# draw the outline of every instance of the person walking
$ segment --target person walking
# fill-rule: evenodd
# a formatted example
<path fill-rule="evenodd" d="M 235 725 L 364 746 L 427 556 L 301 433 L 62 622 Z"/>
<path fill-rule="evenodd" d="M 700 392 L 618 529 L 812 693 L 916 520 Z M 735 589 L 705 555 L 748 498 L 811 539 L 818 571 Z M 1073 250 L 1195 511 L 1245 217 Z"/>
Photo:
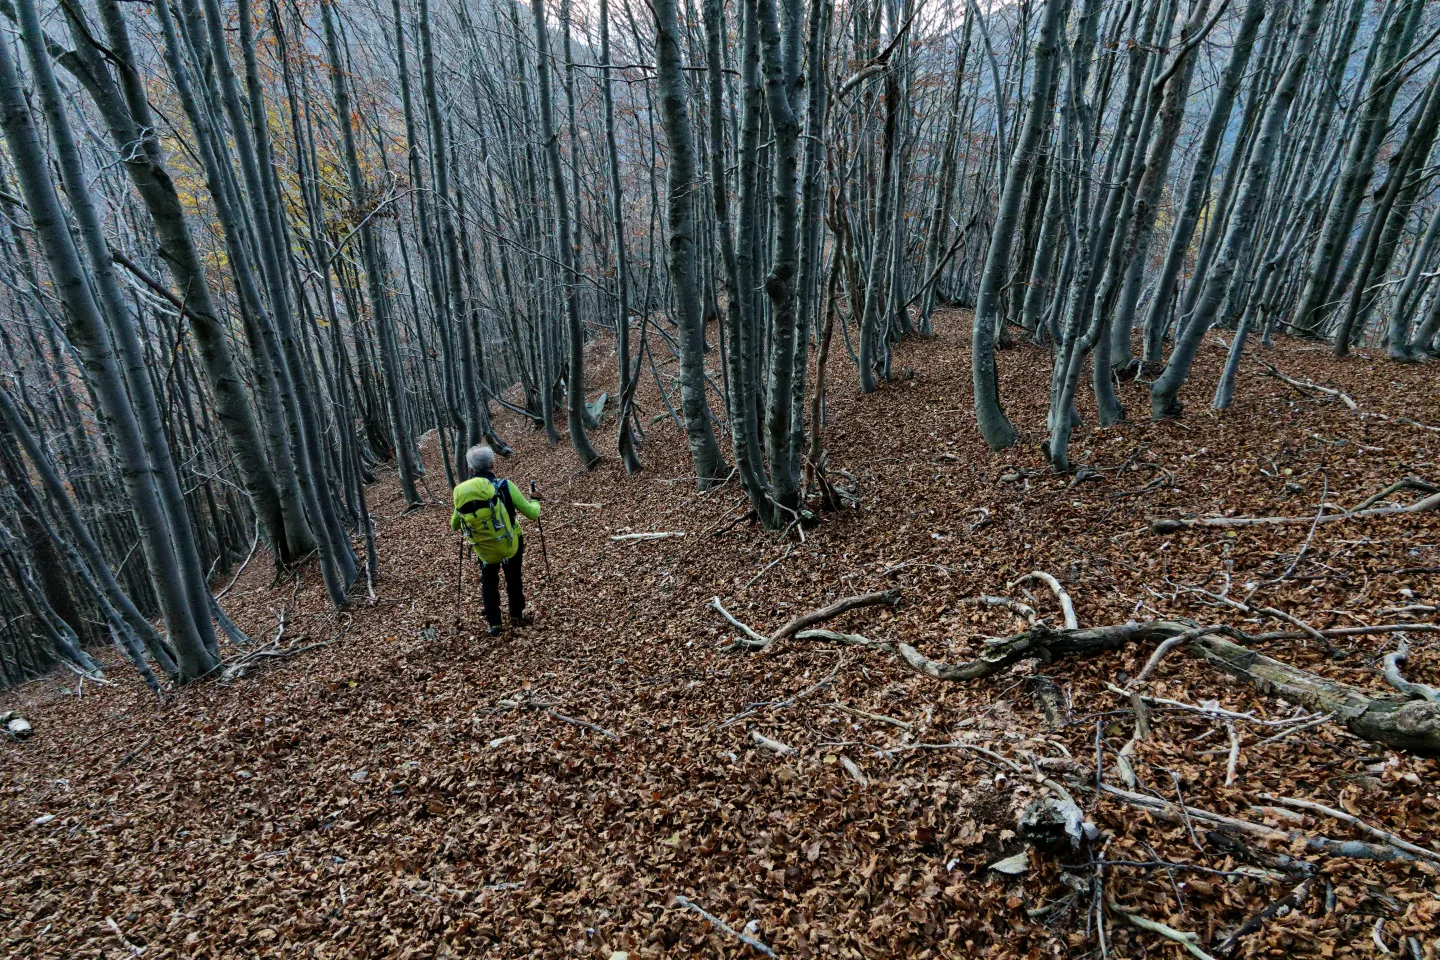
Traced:
<path fill-rule="evenodd" d="M 488 445 L 476 445 L 467 450 L 466 461 L 472 476 L 453 489 L 454 510 L 450 522 L 450 529 L 463 532 L 481 568 L 483 612 L 492 636 L 502 633 L 499 587 L 500 573 L 504 571 L 511 626 L 518 627 L 525 623 L 522 569 L 524 542 L 519 516 L 538 522 L 541 508 L 539 502 L 527 500 L 523 493 L 507 480 L 497 478 L 494 472 L 494 451 Z"/>

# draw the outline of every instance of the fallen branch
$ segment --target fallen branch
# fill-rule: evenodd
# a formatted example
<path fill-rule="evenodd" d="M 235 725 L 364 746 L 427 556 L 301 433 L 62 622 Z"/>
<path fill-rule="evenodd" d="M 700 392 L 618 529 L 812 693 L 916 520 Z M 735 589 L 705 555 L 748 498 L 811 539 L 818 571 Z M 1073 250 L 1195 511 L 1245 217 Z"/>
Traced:
<path fill-rule="evenodd" d="M 758 745 L 782 757 L 794 756 L 799 752 L 796 748 L 767 737 L 757 731 L 751 730 L 750 735 L 752 740 Z"/>
<path fill-rule="evenodd" d="M 985 595 L 964 598 L 957 602 L 957 606 L 979 606 L 1003 608 L 1009 610 L 1028 624 L 1032 625 L 1039 619 L 1036 611 L 1027 604 L 1004 597 Z"/>
<path fill-rule="evenodd" d="M 1198 946 L 1198 935 L 1190 932 L 1183 932 L 1126 910 L 1117 905 L 1114 901 L 1109 901 L 1108 906 L 1138 928 L 1155 933 L 1177 943 L 1199 960 L 1216 960 Z"/>
<path fill-rule="evenodd" d="M 895 646 L 889 642 L 872 640 L 859 634 L 848 634 L 822 629 L 813 629 L 800 632 L 795 635 L 795 639 L 826 639 L 846 645 L 871 648 L 887 652 L 895 652 Z"/>
<path fill-rule="evenodd" d="M 1411 843 L 1387 831 L 1371 826 L 1358 818 L 1344 812 L 1313 801 L 1294 798 L 1275 797 L 1268 794 L 1259 794 L 1260 798 L 1277 804 L 1324 815 L 1348 824 L 1370 836 L 1383 841 L 1399 850 L 1440 865 L 1440 852 Z"/>
<path fill-rule="evenodd" d="M 1357 508 L 1353 510 L 1307 517 L 1228 517 L 1168 518 L 1151 520 L 1150 531 L 1157 534 L 1167 534 L 1197 526 L 1227 528 L 1308 524 L 1318 524 L 1373 517 L 1422 514 L 1440 508 L 1440 489 L 1409 505 L 1400 506 Z"/>
<path fill-rule="evenodd" d="M 1203 628 L 1185 621 L 1155 621 L 1076 630 L 1057 630 L 1041 623 L 1022 633 L 989 642 L 977 658 L 965 664 L 949 664 L 927 658 L 907 643 L 897 643 L 896 649 L 904 663 L 913 670 L 936 679 L 964 682 L 989 677 L 1023 660 L 1037 658 L 1047 662 L 1067 656 L 1085 657 L 1122 648 L 1131 643 L 1161 643 L 1180 634 L 1192 634 L 1185 644 L 1188 654 L 1254 686 L 1259 692 L 1299 704 L 1316 713 L 1331 714 L 1352 733 L 1366 740 L 1425 756 L 1440 756 L 1440 704 L 1424 699 L 1377 696 L 1359 688 L 1313 674 L 1213 635 L 1222 632 L 1246 641 L 1254 640 L 1228 627 Z M 1337 635 L 1340 631 L 1325 631 L 1326 635 Z"/>
<path fill-rule="evenodd" d="M 610 536 L 611 541 L 648 541 L 674 537 L 683 537 L 687 535 L 683 532 L 653 532 L 631 533 Z"/>
<path fill-rule="evenodd" d="M 719 930 L 737 939 L 742 943 L 772 958 L 778 958 L 774 951 L 760 941 L 740 931 L 736 931 L 723 921 L 711 914 L 683 895 L 677 895 L 675 901 L 677 905 L 697 913 Z"/>
<path fill-rule="evenodd" d="M 900 592 L 894 589 L 881 591 L 847 597 L 825 607 L 797 616 L 780 628 L 769 638 L 766 647 L 793 635 L 806 628 L 827 621 L 852 610 L 875 605 L 883 604 L 893 606 L 899 602 Z"/>
<path fill-rule="evenodd" d="M 1042 571 L 1034 571 L 1012 581 L 1006 589 L 1013 589 L 1018 585 L 1032 579 L 1044 582 L 1056 595 L 1060 603 L 1066 629 L 1078 629 L 1078 624 L 1071 599 L 1054 576 Z"/>
<path fill-rule="evenodd" d="M 1338 399 L 1361 419 L 1374 419 L 1398 423 L 1433 432 L 1440 432 L 1440 428 L 1402 417 L 1393 417 L 1385 414 L 1361 411 L 1357 402 L 1343 391 L 1287 376 L 1270 364 L 1266 363 L 1267 371 L 1270 375 L 1295 388 L 1301 392 L 1311 391 Z"/>
<path fill-rule="evenodd" d="M 1386 681 L 1397 690 L 1409 697 L 1416 697 L 1435 702 L 1440 703 L 1440 690 L 1425 684 L 1407 681 L 1400 672 L 1400 665 L 1408 659 L 1409 649 L 1408 643 L 1401 637 L 1396 651 L 1386 655 L 1383 659 L 1383 668 Z"/>
<path fill-rule="evenodd" d="M 1325 638 L 1360 636 L 1396 632 L 1440 632 L 1440 624 L 1394 623 L 1359 627 L 1332 628 L 1316 631 Z M 1256 641 L 1267 641 L 1285 639 L 1298 639 L 1312 635 L 1311 633 L 1273 632 L 1253 636 L 1249 639 Z"/>
<path fill-rule="evenodd" d="M 1215 947 L 1216 953 L 1226 957 L 1236 951 L 1242 938 L 1258 931 L 1263 927 L 1265 921 L 1277 916 L 1285 916 L 1302 905 L 1307 900 L 1316 881 L 1316 877 L 1312 876 L 1303 880 L 1292 889 L 1288 895 L 1267 905 L 1263 910 L 1248 919 Z"/>
<path fill-rule="evenodd" d="M 723 605 L 718 596 L 711 599 L 711 606 L 719 612 L 725 620 L 744 634 L 744 638 L 738 638 L 726 649 L 730 650 L 746 648 L 762 648 L 768 642 L 766 638 L 733 616 Z"/>
<path fill-rule="evenodd" d="M 1145 810 L 1160 819 L 1181 825 L 1188 820 L 1208 826 L 1224 833 L 1239 834 L 1284 848 L 1302 844 L 1304 852 L 1331 857 L 1383 861 L 1414 861 L 1417 857 L 1388 844 L 1374 844 L 1361 841 L 1341 841 L 1322 836 L 1311 836 L 1297 832 L 1289 832 L 1250 821 L 1234 818 L 1102 783 L 1101 791 L 1132 806 Z"/>
<path fill-rule="evenodd" d="M 913 731 L 913 724 L 883 715 L 875 714 L 860 710 L 839 702 L 835 702 L 830 705 L 842 712 L 859 718 L 896 727 L 906 731 Z"/>

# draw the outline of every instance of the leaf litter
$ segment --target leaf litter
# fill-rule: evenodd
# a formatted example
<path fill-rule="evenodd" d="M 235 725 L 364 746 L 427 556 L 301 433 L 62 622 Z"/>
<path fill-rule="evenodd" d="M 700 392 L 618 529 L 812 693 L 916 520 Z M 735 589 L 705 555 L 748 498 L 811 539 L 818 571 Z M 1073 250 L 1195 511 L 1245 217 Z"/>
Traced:
<path fill-rule="evenodd" d="M 983 449 L 969 404 L 968 314 L 949 313 L 934 339 L 900 344 L 895 361 L 908 375 L 865 397 L 850 370 L 833 366 L 826 432 L 832 461 L 855 475 L 860 502 L 783 541 L 736 517 L 738 488 L 696 492 L 683 436 L 666 417 L 646 423 L 645 472 L 627 478 L 614 456 L 590 474 L 507 413 L 496 422 L 518 453 L 501 472 L 541 483 L 550 576 L 532 546 L 526 571 L 535 624 L 485 637 L 474 567 L 463 571 L 461 620 L 455 624 L 456 554 L 434 435 L 424 448 L 432 506 L 409 514 L 389 479 L 371 489 L 381 567 L 374 604 L 359 596 L 337 617 L 312 569 L 278 583 L 253 563 L 227 598 L 227 610 L 260 648 L 280 633 L 298 656 L 250 659 L 248 673 L 170 693 L 160 705 L 121 667 L 112 685 L 78 699 L 59 675 L 3 695 L 35 728 L 29 741 L 0 744 L 0 944 L 8 957 L 534 957 L 1031 957 L 1094 954 L 1102 936 L 1110 955 L 1365 955 L 1438 956 L 1437 867 L 1423 858 L 1361 859 L 1307 853 L 1307 836 L 1388 847 L 1372 830 L 1433 850 L 1440 832 L 1437 761 L 1378 747 L 1303 711 L 1173 653 L 1125 697 L 1153 651 L 1135 647 L 1089 659 L 1023 663 L 983 681 L 944 684 L 905 668 L 891 652 L 836 644 L 802 631 L 754 653 L 710 599 L 765 638 L 803 614 L 853 595 L 899 589 L 899 605 L 856 608 L 824 626 L 956 663 L 1034 615 L 1061 625 L 1061 602 L 1035 571 L 1053 576 L 1083 628 L 1165 617 L 1300 634 L 1262 643 L 1267 655 L 1381 694 L 1394 631 L 1317 640 L 1265 608 L 1317 629 L 1415 623 L 1403 663 L 1409 682 L 1440 684 L 1435 611 L 1440 598 L 1440 512 L 1279 525 L 1151 527 L 1156 519 L 1314 516 L 1352 507 L 1404 477 L 1440 482 L 1440 403 L 1431 369 L 1360 355 L 1341 364 L 1301 344 L 1283 343 L 1266 358 L 1291 380 L 1344 393 L 1354 404 L 1248 367 L 1230 412 L 1204 410 L 1224 353 L 1208 345 L 1184 394 L 1191 410 L 1181 422 L 1140 422 L 1076 431 L 1073 476 L 1048 473 L 1039 451 L 1049 354 L 1028 346 L 1001 355 L 1001 390 L 1023 440 L 997 455 Z M 1083 835 L 1021 833 L 1025 812 L 1046 801 L 1075 817 L 1046 782 L 1066 794 L 1092 828 Z M 1120 396 L 1139 417 L 1148 408 L 1145 384 L 1121 382 Z M 665 409 L 649 382 L 639 396 L 647 415 Z M 1229 833 L 1211 815 L 1264 828 Z M 593 441 L 613 448 L 613 413 Z"/>

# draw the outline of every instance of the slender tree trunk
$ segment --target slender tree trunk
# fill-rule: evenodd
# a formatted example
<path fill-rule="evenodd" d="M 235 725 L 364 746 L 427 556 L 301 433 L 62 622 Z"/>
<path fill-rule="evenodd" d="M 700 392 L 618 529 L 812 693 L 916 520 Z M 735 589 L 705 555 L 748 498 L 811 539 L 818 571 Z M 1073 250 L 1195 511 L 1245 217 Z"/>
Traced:
<path fill-rule="evenodd" d="M 1194 313 L 1185 329 L 1177 336 L 1175 346 L 1163 372 L 1151 387 L 1152 416 L 1157 420 L 1178 417 L 1184 408 L 1177 396 L 1188 375 L 1201 341 L 1216 316 L 1238 262 L 1248 249 L 1254 234 L 1258 209 L 1286 121 L 1329 0 L 1309 0 L 1303 22 L 1295 39 L 1288 64 L 1272 95 L 1259 129 L 1257 143 L 1247 165 L 1244 178 L 1219 259 L 1207 274 Z"/>
<path fill-rule="evenodd" d="M 642 466 L 635 449 L 631 418 L 634 388 L 630 366 L 630 279 L 626 245 L 626 229 L 615 120 L 609 24 L 609 0 L 600 0 L 599 18 L 600 52 L 603 72 L 602 87 L 610 200 L 610 214 L 618 300 L 616 329 L 619 400 L 617 407 L 619 419 L 618 451 L 626 472 L 632 474 L 640 471 Z"/>
<path fill-rule="evenodd" d="M 601 458 L 591 445 L 585 432 L 584 361 L 584 329 L 579 315 L 578 300 L 579 275 L 575 261 L 575 249 L 572 237 L 569 202 L 561 160 L 558 135 L 554 126 L 550 74 L 550 52 L 543 0 L 531 0 L 537 47 L 537 68 L 540 116 L 540 131 L 549 169 L 551 193 L 558 226 L 558 241 L 563 279 L 562 295 L 570 339 L 567 384 L 569 399 L 567 417 L 573 447 L 584 468 L 592 469 L 599 464 Z"/>
<path fill-rule="evenodd" d="M 1032 103 L 1007 170 L 981 278 L 972 328 L 972 374 L 977 423 L 983 438 L 992 450 L 1004 449 L 1014 443 L 1018 436 L 1001 407 L 995 351 L 995 324 L 1000 312 L 1001 286 L 1008 273 L 1009 263 L 1026 176 L 1047 119 L 1045 106 L 1049 86 L 1059 55 L 1059 42 L 1068 0 L 1046 0 L 1034 61 L 1034 78 L 1032 82 Z"/>
<path fill-rule="evenodd" d="M 100 413 L 107 429 L 116 442 L 120 471 L 141 527 L 143 547 L 169 635 L 177 653 L 182 680 L 191 680 L 210 672 L 217 663 L 197 625 L 189 596 L 189 584 L 169 574 L 179 568 L 164 504 L 158 492 L 158 472 L 149 459 L 106 324 L 81 263 L 47 168 L 46 157 L 23 95 L 20 80 L 8 43 L 0 43 L 0 119 L 35 231 L 44 248 L 58 295 L 66 305 L 70 339 L 80 352 L 101 400 Z M 48 57 L 32 2 L 19 5 L 27 44 L 37 78 L 48 72 Z M 52 100 L 59 100 L 58 88 L 54 88 Z M 73 137 L 67 143 L 73 154 Z M 67 161 L 78 164 L 78 156 Z"/>
<path fill-rule="evenodd" d="M 663 126 L 669 151 L 668 180 L 669 268 L 677 307 L 676 318 L 679 336 L 682 404 L 690 450 L 700 488 L 705 489 L 723 480 L 724 470 L 705 393 L 702 320 L 697 279 L 692 198 L 695 188 L 695 159 L 680 52 L 675 0 L 653 0 L 656 26 L 656 70 Z"/>

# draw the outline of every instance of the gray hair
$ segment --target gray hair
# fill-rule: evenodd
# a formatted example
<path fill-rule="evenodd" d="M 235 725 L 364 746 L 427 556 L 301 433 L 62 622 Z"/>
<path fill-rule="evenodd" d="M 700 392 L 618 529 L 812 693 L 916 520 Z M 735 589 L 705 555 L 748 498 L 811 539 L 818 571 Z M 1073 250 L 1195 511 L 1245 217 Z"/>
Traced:
<path fill-rule="evenodd" d="M 470 447 L 466 455 L 466 461 L 472 473 L 476 474 L 491 470 L 494 464 L 495 456 L 493 449 L 489 445 L 481 444 Z"/>

